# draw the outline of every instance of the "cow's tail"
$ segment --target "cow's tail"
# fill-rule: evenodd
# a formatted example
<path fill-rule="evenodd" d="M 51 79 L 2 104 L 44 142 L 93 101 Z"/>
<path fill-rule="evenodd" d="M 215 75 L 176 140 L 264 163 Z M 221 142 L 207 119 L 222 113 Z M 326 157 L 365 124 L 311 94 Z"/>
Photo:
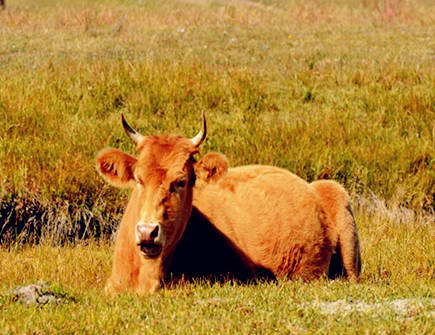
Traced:
<path fill-rule="evenodd" d="M 327 180 L 319 180 L 311 184 L 321 198 L 322 206 L 327 217 L 327 230 L 328 236 L 334 249 L 330 264 L 328 276 L 331 278 L 345 276 L 350 279 L 358 280 L 361 270 L 361 260 L 359 238 L 354 216 L 350 204 L 348 195 L 342 186 L 333 181 Z"/>

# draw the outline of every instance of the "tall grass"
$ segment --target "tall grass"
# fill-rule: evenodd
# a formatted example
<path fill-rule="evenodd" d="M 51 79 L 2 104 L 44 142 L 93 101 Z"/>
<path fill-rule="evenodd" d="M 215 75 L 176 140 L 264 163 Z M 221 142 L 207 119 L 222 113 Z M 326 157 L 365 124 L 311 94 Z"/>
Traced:
<path fill-rule="evenodd" d="M 434 200 L 435 190 L 435 74 L 434 59 L 435 11 L 432 1 L 383 0 L 275 1 L 94 0 L 90 1 L 9 0 L 0 16 L 0 245 L 0 333 L 211 333 L 226 334 L 241 333 L 342 334 L 385 333 L 429 334 L 433 333 L 435 248 Z M 112 188 L 103 182 L 94 170 L 94 157 L 102 147 L 113 146 L 134 154 L 133 147 L 120 126 L 121 111 L 142 134 L 175 133 L 191 136 L 199 129 L 201 109 L 206 111 L 209 133 L 200 153 L 216 150 L 227 155 L 232 166 L 256 163 L 283 166 L 309 181 L 328 177 L 342 182 L 350 192 L 361 239 L 363 266 L 360 284 L 337 281 L 258 283 L 244 286 L 228 283 L 212 285 L 207 282 L 188 283 L 143 299 L 127 294 L 111 298 L 100 294 L 110 271 L 112 248 L 110 239 L 122 214 L 128 192 Z M 48 282 L 76 299 L 55 306 L 27 307 L 10 300 L 8 292 L 17 285 L 40 281 Z M 403 309 L 393 308 L 394 304 L 406 304 Z M 68 241 L 85 240 L 71 245 Z"/>
<path fill-rule="evenodd" d="M 132 147 L 119 125 L 120 112 L 125 113 L 132 124 L 144 133 L 179 133 L 188 136 L 194 134 L 199 124 L 199 110 L 206 110 L 210 128 L 208 140 L 201 148 L 202 153 L 213 150 L 225 153 L 233 166 L 252 163 L 280 165 L 310 181 L 323 177 L 338 179 L 354 195 L 374 194 L 395 206 L 405 206 L 417 212 L 434 209 L 435 180 L 434 163 L 435 78 L 433 46 L 434 16 L 430 2 L 383 1 L 330 1 L 325 3 L 293 1 L 221 1 L 168 1 L 128 1 L 56 2 L 39 0 L 11 2 L 0 14 L 0 136 L 1 223 L 14 236 L 13 227 L 28 225 L 32 217 L 29 208 L 36 208 L 38 222 L 45 221 L 42 228 L 65 221 L 73 235 L 78 236 L 90 227 L 85 220 L 94 220 L 94 230 L 104 231 L 112 218 L 118 219 L 123 207 L 126 193 L 110 188 L 94 172 L 94 155 L 104 146 L 115 146 L 132 153 Z"/>

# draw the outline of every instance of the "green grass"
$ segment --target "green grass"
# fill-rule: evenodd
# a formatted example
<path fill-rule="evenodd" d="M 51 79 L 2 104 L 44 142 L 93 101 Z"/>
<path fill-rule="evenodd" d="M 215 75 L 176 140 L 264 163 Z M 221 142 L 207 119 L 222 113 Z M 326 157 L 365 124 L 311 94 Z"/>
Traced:
<path fill-rule="evenodd" d="M 331 178 L 341 181 L 352 192 L 363 193 L 370 189 L 380 197 L 418 210 L 434 208 L 434 161 L 435 77 L 432 42 L 434 17 L 424 3 L 412 6 L 401 2 L 395 5 L 394 16 L 385 14 L 381 4 L 353 1 L 350 6 L 341 6 L 339 2 L 311 5 L 290 1 L 279 5 L 243 2 L 231 3 L 202 1 L 195 3 L 172 1 L 161 6 L 155 0 L 139 5 L 135 1 L 73 3 L 53 6 L 50 1 L 12 3 L 1 13 L 0 68 L 0 118 L 5 125 L 0 131 L 0 168 L 3 191 L 21 199 L 35 198 L 43 204 L 66 201 L 74 206 L 83 204 L 92 210 L 99 206 L 113 212 L 123 195 L 107 187 L 94 171 L 93 160 L 99 149 L 109 145 L 132 150 L 120 126 L 120 113 L 124 112 L 132 124 L 145 133 L 171 132 L 192 135 L 199 126 L 199 110 L 206 110 L 210 128 L 209 137 L 201 152 L 216 150 L 227 154 L 232 165 L 255 163 L 280 165 L 309 180 L 316 180 L 326 169 Z M 97 203 L 103 196 L 111 205 Z"/>
<path fill-rule="evenodd" d="M 431 1 L 332 0 L 328 1 L 142 1 L 87 1 L 19 0 L 6 2 L 6 10 L 0 10 L 0 241 L 0 332 L 7 333 L 298 333 L 431 333 L 434 326 L 435 254 L 434 196 L 435 192 L 435 43 L 435 10 Z M 133 147 L 120 125 L 120 113 L 124 113 L 131 124 L 145 134 L 172 133 L 194 136 L 200 125 L 200 110 L 206 110 L 209 132 L 200 154 L 213 150 L 226 154 L 232 166 L 254 163 L 280 165 L 311 181 L 326 175 L 343 183 L 350 192 L 362 241 L 363 274 L 359 285 L 340 281 L 288 282 L 242 286 L 227 284 L 211 286 L 208 282 L 189 284 L 141 299 L 127 294 L 114 298 L 102 296 L 102 289 L 110 271 L 112 244 L 108 241 L 120 220 L 128 193 L 107 186 L 94 170 L 94 157 L 99 150 L 109 145 L 133 153 Z M 40 308 L 26 307 L 9 300 L 8 293 L 14 286 L 44 280 L 77 299 L 57 306 Z M 322 304 L 342 300 L 354 307 L 361 302 L 372 307 L 369 311 L 332 314 L 324 313 Z M 398 299 L 416 299 L 408 313 L 398 313 L 389 303 Z M 90 238 L 88 246 L 79 243 L 57 247 L 62 242 Z M 38 247 L 24 242 L 41 242 Z"/>
<path fill-rule="evenodd" d="M 102 289 L 109 274 L 112 255 L 112 246 L 106 243 L 58 247 L 44 245 L 0 251 L 0 308 L 2 315 L 0 319 L 0 333 L 132 333 L 169 333 L 186 334 L 199 333 L 222 334 L 283 333 L 306 334 L 314 333 L 323 334 L 338 333 L 342 334 L 387 333 L 431 334 L 433 330 L 435 307 L 435 258 L 434 229 L 423 221 L 406 224 L 369 215 L 362 210 L 357 217 L 362 243 L 363 270 L 361 280 L 358 284 L 341 281 L 317 280 L 309 283 L 284 281 L 274 284 L 261 282 L 254 285 L 233 285 L 229 283 L 211 285 L 207 282 L 188 283 L 171 289 L 167 288 L 155 295 L 139 298 L 132 294 L 123 294 L 113 297 L 102 295 Z M 9 292 L 19 284 L 33 283 L 41 280 L 50 283 L 59 291 L 71 298 L 56 306 L 29 307 L 10 301 Z M 393 302 L 408 300 L 408 306 L 403 310 L 392 307 Z M 353 309 L 340 308 L 334 309 L 335 304 L 343 304 Z M 363 309 L 355 309 L 362 305 Z"/>

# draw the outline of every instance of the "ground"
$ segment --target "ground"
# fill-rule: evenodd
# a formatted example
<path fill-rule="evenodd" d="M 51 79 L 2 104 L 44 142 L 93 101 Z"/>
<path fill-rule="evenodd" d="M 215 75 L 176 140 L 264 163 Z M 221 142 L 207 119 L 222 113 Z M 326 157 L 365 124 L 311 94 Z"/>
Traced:
<path fill-rule="evenodd" d="M 5 10 L 0 10 L 0 261 L 0 334 L 86 333 L 210 333 L 223 334 L 320 333 L 387 333 L 432 334 L 434 326 L 435 270 L 435 128 L 434 1 L 369 0 L 277 1 L 94 0 L 90 1 L 18 0 L 7 1 Z M 111 145 L 134 155 L 133 147 L 121 128 L 120 113 L 124 113 L 130 124 L 144 134 L 173 133 L 193 137 L 199 129 L 201 109 L 207 113 L 208 137 L 198 157 L 211 150 L 224 153 L 232 166 L 255 163 L 275 165 L 286 168 L 309 181 L 327 177 L 341 182 L 350 193 L 360 235 L 363 265 L 360 283 L 319 279 L 309 283 L 282 281 L 276 284 L 260 282 L 249 285 L 190 283 L 163 290 L 154 296 L 139 298 L 130 293 L 108 298 L 102 290 L 109 275 L 113 249 L 112 241 L 129 193 L 108 187 L 95 171 L 95 156 L 100 149 Z M 61 301 L 39 307 L 24 305 L 12 299 L 11 292 L 15 287 L 44 281 Z"/>

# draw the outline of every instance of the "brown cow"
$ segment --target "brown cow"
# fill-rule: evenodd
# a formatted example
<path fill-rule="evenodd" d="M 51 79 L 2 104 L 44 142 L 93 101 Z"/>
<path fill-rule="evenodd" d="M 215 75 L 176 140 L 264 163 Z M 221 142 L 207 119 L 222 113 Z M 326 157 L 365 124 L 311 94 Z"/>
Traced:
<path fill-rule="evenodd" d="M 228 162 L 223 154 L 209 153 L 198 162 L 193 158 L 206 136 L 206 121 L 202 113 L 203 124 L 201 131 L 192 139 L 174 135 L 142 136 L 131 128 L 122 117 L 124 129 L 137 146 L 138 159 L 116 149 L 104 149 L 97 156 L 97 170 L 113 186 L 133 188 L 132 193 L 117 234 L 112 273 L 106 287 L 107 292 L 116 292 L 129 289 L 140 294 L 154 292 L 160 288 L 162 282 L 172 274 L 236 274 L 252 278 L 265 271 L 279 278 L 300 278 L 307 280 L 324 275 L 332 277 L 343 274 L 358 280 L 361 266 L 358 235 L 346 191 L 338 184 L 332 181 L 318 181 L 310 184 L 286 170 L 277 167 L 256 165 L 228 168 Z"/>

